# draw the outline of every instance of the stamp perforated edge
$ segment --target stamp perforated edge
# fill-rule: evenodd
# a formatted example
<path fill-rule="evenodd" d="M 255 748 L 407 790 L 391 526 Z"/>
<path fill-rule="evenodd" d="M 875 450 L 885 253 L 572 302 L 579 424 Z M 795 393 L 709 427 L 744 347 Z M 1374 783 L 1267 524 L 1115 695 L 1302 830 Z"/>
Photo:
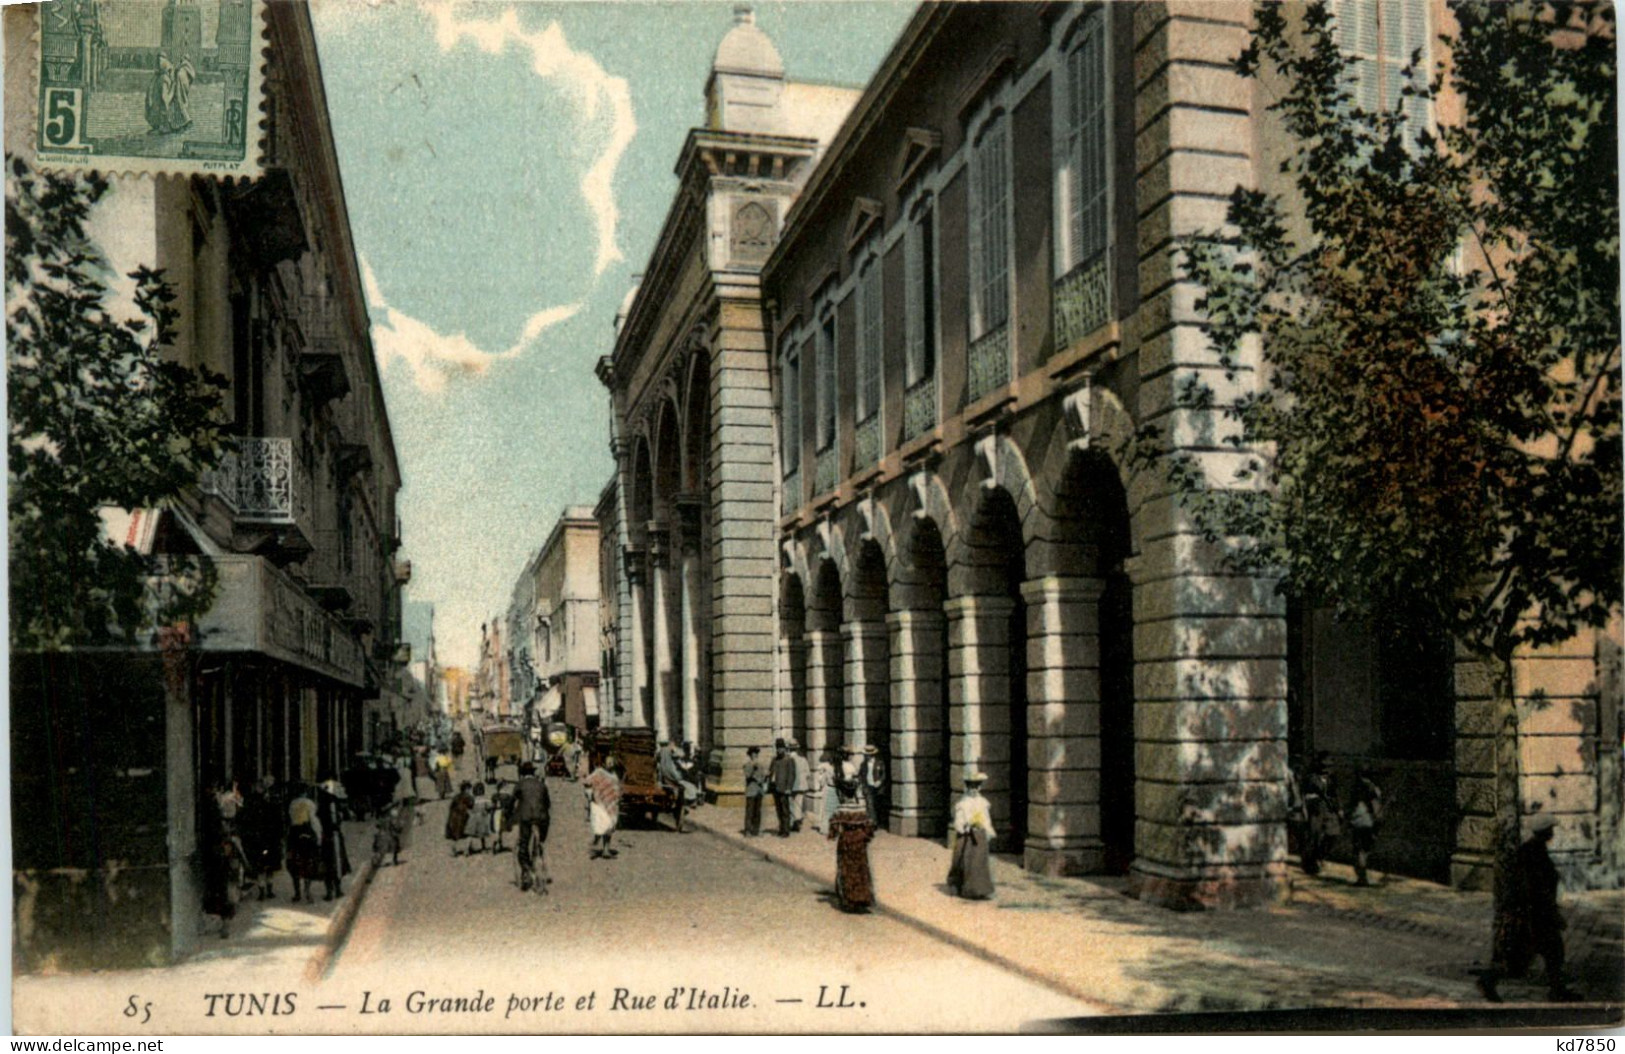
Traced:
<path fill-rule="evenodd" d="M 27 4 L 32 22 L 32 45 L 26 52 L 34 65 L 26 80 L 30 95 L 25 141 L 28 158 L 41 171 L 74 172 L 96 172 L 105 176 L 122 178 L 203 176 L 228 182 L 256 179 L 263 175 L 268 115 L 265 93 L 266 69 L 271 49 L 267 18 L 267 0 L 250 0 L 256 43 L 253 49 L 256 60 L 249 64 L 248 98 L 257 99 L 254 144 L 242 162 L 143 157 L 119 154 L 91 158 L 42 152 L 38 149 L 40 84 L 43 67 L 43 29 L 41 19 L 45 3 Z M 164 0 L 151 0 L 155 7 Z"/>

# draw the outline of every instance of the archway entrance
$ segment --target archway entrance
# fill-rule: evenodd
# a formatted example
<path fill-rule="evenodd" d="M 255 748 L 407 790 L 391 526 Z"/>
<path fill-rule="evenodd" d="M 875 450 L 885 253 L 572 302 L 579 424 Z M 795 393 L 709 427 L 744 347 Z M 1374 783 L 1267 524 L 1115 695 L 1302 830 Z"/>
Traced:
<path fill-rule="evenodd" d="M 1023 853 L 1028 833 L 1027 611 L 1021 588 L 1026 578 L 1024 540 L 1015 503 L 1006 491 L 994 488 L 982 498 L 967 534 L 965 588 L 949 605 L 950 617 L 959 624 L 950 630 L 958 673 L 954 682 L 953 762 L 966 768 L 982 768 L 988 777 L 984 792 L 990 802 L 999 836 L 995 844 L 1002 852 Z M 963 770 L 952 779 L 956 789 L 963 785 Z"/>
<path fill-rule="evenodd" d="M 900 746 L 894 750 L 894 807 L 899 812 L 900 832 L 933 838 L 945 837 L 952 804 L 948 655 L 949 636 L 944 604 L 947 594 L 947 570 L 943 540 L 937 523 L 922 516 L 912 522 L 888 620 L 892 624 L 893 704 L 902 722 Z"/>
<path fill-rule="evenodd" d="M 808 702 L 806 687 L 805 601 L 800 578 L 795 575 L 785 575 L 781 584 L 780 621 L 781 659 L 786 697 L 786 711 L 780 718 L 782 731 L 796 739 L 805 747 L 816 750 L 822 746 L 810 742 Z"/>
<path fill-rule="evenodd" d="M 833 561 L 826 557 L 820 561 L 815 577 L 813 595 L 806 609 L 806 691 L 808 702 L 808 736 L 810 745 L 821 753 L 838 750 L 845 742 L 846 717 L 844 699 L 843 651 L 840 630 L 842 602 L 840 577 Z"/>
<path fill-rule="evenodd" d="M 885 560 L 879 545 L 871 540 L 861 543 L 853 576 L 848 619 L 843 631 L 846 661 L 848 713 L 847 741 L 874 749 L 872 764 L 882 765 L 879 799 L 876 804 L 877 822 L 882 826 L 891 827 L 891 744 L 890 651 L 887 626 L 888 605 Z"/>

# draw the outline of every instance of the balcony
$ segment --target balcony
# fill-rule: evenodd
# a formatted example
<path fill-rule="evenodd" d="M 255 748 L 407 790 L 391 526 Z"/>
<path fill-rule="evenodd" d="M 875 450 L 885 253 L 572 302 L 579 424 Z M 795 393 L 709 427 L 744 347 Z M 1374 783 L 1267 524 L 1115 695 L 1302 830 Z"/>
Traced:
<path fill-rule="evenodd" d="M 997 389 L 1009 384 L 1011 375 L 1009 325 L 1003 325 L 976 339 L 969 347 L 968 402 L 973 403 Z"/>
<path fill-rule="evenodd" d="M 935 376 L 931 375 L 920 380 L 906 390 L 904 400 L 903 438 L 905 442 L 915 439 L 934 428 L 937 423 L 937 389 Z"/>
<path fill-rule="evenodd" d="M 262 653 L 282 661 L 293 663 L 354 686 L 365 682 L 365 664 L 360 645 L 339 620 L 312 601 L 291 578 L 260 558 L 239 555 L 213 558 L 219 581 L 214 605 L 200 620 L 200 647 L 205 651 Z"/>
<path fill-rule="evenodd" d="M 392 564 L 394 579 L 398 585 L 405 585 L 410 582 L 412 575 L 412 564 L 410 560 L 394 559 Z"/>
<path fill-rule="evenodd" d="M 350 576 L 343 567 L 343 536 L 338 530 L 324 530 L 317 533 L 315 550 L 306 557 L 303 565 L 307 591 L 328 611 L 341 613 L 349 610 L 355 599 L 350 584 Z"/>
<path fill-rule="evenodd" d="M 234 529 L 234 546 L 242 551 L 259 553 L 282 565 L 312 551 L 308 484 L 295 456 L 292 439 L 271 437 L 234 437 L 217 468 L 203 475 L 201 490 L 219 499 L 231 513 Z"/>
<path fill-rule="evenodd" d="M 1111 320 L 1112 313 L 1110 271 L 1107 254 L 1101 251 L 1056 281 L 1053 292 L 1055 347 L 1059 352 Z"/>
<path fill-rule="evenodd" d="M 802 500 L 800 475 L 799 468 L 783 478 L 782 492 L 781 515 L 788 515 L 799 509 Z"/>
<path fill-rule="evenodd" d="M 830 447 L 817 453 L 814 468 L 813 493 L 815 497 L 833 490 L 839 480 L 837 448 L 832 443 Z"/>
<path fill-rule="evenodd" d="M 880 414 L 872 413 L 867 419 L 857 424 L 854 435 L 854 471 L 859 472 L 876 464 L 880 457 L 882 441 Z"/>

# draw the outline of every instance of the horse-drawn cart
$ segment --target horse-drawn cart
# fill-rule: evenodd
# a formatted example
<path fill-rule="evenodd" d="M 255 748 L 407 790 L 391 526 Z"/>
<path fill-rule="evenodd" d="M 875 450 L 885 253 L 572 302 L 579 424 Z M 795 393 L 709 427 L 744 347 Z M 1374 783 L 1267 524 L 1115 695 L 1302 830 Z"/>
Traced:
<path fill-rule="evenodd" d="M 657 772 L 655 735 L 651 730 L 639 728 L 598 729 L 589 739 L 590 764 L 596 767 L 606 758 L 612 756 L 619 762 L 622 787 L 620 810 L 621 818 L 638 817 L 652 823 L 659 813 L 671 813 L 675 830 L 683 832 L 686 807 L 680 790 L 661 782 Z"/>

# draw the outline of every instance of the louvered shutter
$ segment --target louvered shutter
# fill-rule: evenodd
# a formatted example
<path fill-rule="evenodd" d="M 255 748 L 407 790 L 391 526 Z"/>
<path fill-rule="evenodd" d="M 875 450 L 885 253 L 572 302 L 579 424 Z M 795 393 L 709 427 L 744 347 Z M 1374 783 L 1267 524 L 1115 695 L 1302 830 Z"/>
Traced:
<path fill-rule="evenodd" d="M 860 393 L 857 421 L 864 421 L 877 412 L 880 404 L 883 321 L 881 297 L 881 266 L 879 258 L 875 256 L 865 268 L 860 279 L 860 306 L 862 311 L 859 349 L 860 359 Z"/>
<path fill-rule="evenodd" d="M 1080 111 L 1077 192 L 1078 202 L 1074 265 L 1090 259 L 1106 247 L 1106 229 L 1107 151 L 1105 57 L 1103 30 L 1104 15 L 1097 11 L 1090 15 L 1090 23 L 1084 32 L 1082 41 L 1074 53 L 1078 58 L 1078 79 L 1074 93 Z"/>
<path fill-rule="evenodd" d="M 915 218 L 906 228 L 904 245 L 905 271 L 904 323 L 906 344 L 905 355 L 906 385 L 911 386 L 922 378 L 924 351 L 923 318 L 924 312 L 923 275 L 921 218 Z"/>

